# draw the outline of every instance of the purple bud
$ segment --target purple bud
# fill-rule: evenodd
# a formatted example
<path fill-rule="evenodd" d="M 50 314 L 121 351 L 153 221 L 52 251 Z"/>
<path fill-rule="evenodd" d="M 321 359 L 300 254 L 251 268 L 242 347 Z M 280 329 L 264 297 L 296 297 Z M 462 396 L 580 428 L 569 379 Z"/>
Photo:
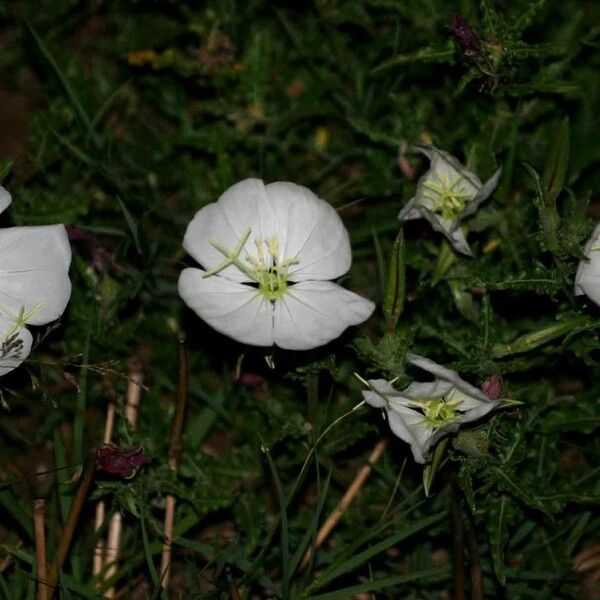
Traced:
<path fill-rule="evenodd" d="M 130 479 L 136 474 L 140 467 L 150 462 L 143 454 L 143 448 L 129 447 L 120 448 L 112 444 L 106 444 L 96 451 L 97 468 L 107 474 L 124 479 Z"/>
<path fill-rule="evenodd" d="M 481 387 L 482 392 L 491 400 L 496 400 L 501 397 L 503 386 L 501 377 L 498 375 L 492 375 L 486 379 L 483 383 Z"/>
<path fill-rule="evenodd" d="M 475 52 L 479 49 L 481 42 L 479 35 L 476 30 L 469 26 L 468 22 L 457 12 L 453 12 L 451 16 L 451 21 L 448 27 L 449 30 L 460 44 L 462 50 L 467 54 Z"/>

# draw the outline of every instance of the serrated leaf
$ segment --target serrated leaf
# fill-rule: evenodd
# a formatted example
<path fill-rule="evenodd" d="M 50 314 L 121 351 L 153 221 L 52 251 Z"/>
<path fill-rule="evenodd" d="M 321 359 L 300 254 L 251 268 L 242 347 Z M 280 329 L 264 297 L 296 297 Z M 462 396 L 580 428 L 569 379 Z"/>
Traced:
<path fill-rule="evenodd" d="M 503 490 L 530 507 L 538 510 L 551 517 L 551 509 L 556 507 L 551 506 L 540 497 L 534 494 L 529 488 L 524 485 L 511 473 L 508 470 L 498 466 L 496 466 L 488 469 L 488 473 L 494 477 L 496 485 Z"/>
<path fill-rule="evenodd" d="M 556 252 L 558 248 L 558 236 L 559 216 L 556 209 L 555 198 L 553 199 L 547 194 L 546 189 L 537 171 L 530 165 L 524 163 L 525 167 L 528 171 L 535 183 L 535 194 L 534 198 L 535 204 L 538 210 L 540 222 L 546 249 L 552 252 Z"/>
<path fill-rule="evenodd" d="M 414 62 L 452 62 L 455 52 L 451 42 L 444 47 L 426 47 L 412 53 L 404 54 L 400 54 L 393 57 L 374 68 L 372 72 L 375 73 L 385 70 L 397 65 Z"/>
<path fill-rule="evenodd" d="M 473 488 L 473 484 L 471 474 L 468 469 L 461 468 L 458 478 L 459 484 L 462 491 L 466 499 L 470 509 L 473 514 L 476 509 L 475 497 Z"/>
<path fill-rule="evenodd" d="M 509 499 L 505 496 L 501 496 L 496 506 L 490 506 L 490 518 L 488 522 L 488 532 L 490 543 L 490 549 L 495 573 L 498 580 L 503 587 L 506 582 L 506 572 L 504 562 L 504 547 L 508 539 L 506 527 L 506 512 Z"/>

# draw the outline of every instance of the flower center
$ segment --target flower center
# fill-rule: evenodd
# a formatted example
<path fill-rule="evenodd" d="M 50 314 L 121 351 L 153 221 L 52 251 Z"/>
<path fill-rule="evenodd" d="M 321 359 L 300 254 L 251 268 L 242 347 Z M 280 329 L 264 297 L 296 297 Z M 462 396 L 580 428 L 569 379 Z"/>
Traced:
<path fill-rule="evenodd" d="M 424 182 L 424 186 L 427 190 L 424 195 L 433 202 L 433 211 L 439 214 L 443 219 L 450 220 L 456 220 L 464 210 L 468 199 L 472 196 L 462 188 L 458 187 L 461 182 L 460 178 L 451 183 L 445 181 L 442 186 L 429 181 Z"/>
<path fill-rule="evenodd" d="M 205 273 L 204 277 L 214 275 L 230 265 L 234 265 L 257 285 L 258 290 L 270 301 L 274 302 L 286 292 L 288 285 L 289 267 L 300 262 L 295 258 L 281 260 L 278 240 L 275 234 L 265 238 L 255 238 L 254 242 L 257 254 L 246 253 L 245 261 L 239 257 L 250 235 L 251 231 L 249 227 L 242 236 L 233 251 L 226 250 L 216 242 L 211 241 L 212 245 L 227 258 L 223 263 Z"/>
<path fill-rule="evenodd" d="M 257 283 L 260 291 L 267 299 L 273 302 L 284 294 L 288 286 L 287 282 L 289 267 L 298 262 L 293 259 L 281 260 L 279 256 L 279 244 L 276 236 L 273 235 L 266 239 L 258 238 L 254 240 L 257 252 L 256 256 L 249 255 L 245 258 L 250 265 L 253 278 Z"/>
<path fill-rule="evenodd" d="M 445 395 L 439 397 L 425 398 L 415 401 L 410 402 L 410 405 L 422 411 L 424 416 L 424 422 L 432 428 L 438 428 L 452 422 L 455 418 L 457 412 L 457 408 L 460 404 L 462 400 L 451 400 Z"/>

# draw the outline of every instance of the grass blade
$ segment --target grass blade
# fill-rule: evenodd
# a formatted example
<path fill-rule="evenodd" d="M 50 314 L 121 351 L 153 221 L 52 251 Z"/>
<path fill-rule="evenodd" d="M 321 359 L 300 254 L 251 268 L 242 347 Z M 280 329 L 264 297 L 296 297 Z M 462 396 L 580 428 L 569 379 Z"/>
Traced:
<path fill-rule="evenodd" d="M 48 64 L 49 64 L 58 80 L 65 94 L 72 105 L 79 119 L 87 131 L 91 126 L 90 119 L 76 94 L 51 53 L 40 36 L 28 21 L 25 21 L 25 25 L 32 37 L 36 45 L 38 50 Z"/>
<path fill-rule="evenodd" d="M 358 567 L 380 553 L 395 545 L 414 534 L 440 521 L 447 514 L 443 512 L 432 516 L 421 519 L 408 525 L 384 540 L 349 558 L 344 556 L 336 560 L 326 569 L 321 574 L 313 583 L 309 588 L 311 591 L 320 588 L 340 576 Z"/>
<path fill-rule="evenodd" d="M 422 580 L 426 583 L 431 583 L 432 580 L 437 581 L 445 579 L 449 575 L 449 571 L 446 567 L 441 569 L 430 569 L 417 571 L 404 575 L 393 577 L 388 577 L 373 581 L 371 581 L 330 592 L 314 596 L 310 596 L 310 600 L 346 600 L 362 593 L 369 592 L 373 592 L 396 586 L 402 584 Z"/>
<path fill-rule="evenodd" d="M 289 597 L 289 589 L 291 573 L 291 565 L 289 549 L 289 541 L 288 522 L 285 496 L 279 476 L 276 467 L 268 449 L 265 448 L 264 450 L 277 490 L 281 516 L 281 541 L 282 575 L 282 598 L 285 600 Z"/>

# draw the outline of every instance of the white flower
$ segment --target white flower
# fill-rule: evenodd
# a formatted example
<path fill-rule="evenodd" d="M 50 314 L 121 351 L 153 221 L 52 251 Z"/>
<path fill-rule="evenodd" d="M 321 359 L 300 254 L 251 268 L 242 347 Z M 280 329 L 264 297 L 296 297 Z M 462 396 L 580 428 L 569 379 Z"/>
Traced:
<path fill-rule="evenodd" d="M 415 196 L 403 207 L 398 216 L 399 220 L 406 220 L 422 218 L 427 219 L 435 230 L 444 233 L 456 250 L 471 257 L 472 253 L 460 227 L 462 220 L 474 213 L 482 202 L 487 199 L 496 187 L 502 170 L 497 170 L 484 185 L 476 175 L 464 167 L 457 159 L 445 152 L 429 145 L 416 145 L 415 148 L 427 156 L 431 162 L 430 168 L 419 180 Z"/>
<path fill-rule="evenodd" d="M 362 392 L 366 403 L 385 410 L 393 433 L 409 444 L 416 462 L 425 464 L 428 452 L 444 435 L 458 431 L 461 424 L 480 419 L 504 400 L 490 400 L 482 391 L 461 379 L 456 372 L 445 368 L 426 358 L 409 353 L 406 360 L 434 375 L 435 379 L 431 382 L 414 382 L 401 391 L 396 390 L 390 383 L 382 379 L 367 381 L 371 389 Z"/>
<path fill-rule="evenodd" d="M 18 367 L 30 353 L 32 341 L 31 333 L 27 330 L 26 325 L 42 325 L 57 319 L 63 312 L 69 300 L 71 289 L 68 273 L 71 257 L 71 251 L 66 231 L 63 225 L 6 228 L 0 230 L 0 376 Z M 11 195 L 0 185 L 0 213 L 11 204 Z"/>
<path fill-rule="evenodd" d="M 576 273 L 575 282 L 575 294 L 578 295 L 586 294 L 595 304 L 600 305 L 600 224 L 598 224 L 584 247 L 584 254 L 586 258 L 580 262 Z"/>
<path fill-rule="evenodd" d="M 181 272 L 178 288 L 181 296 L 188 306 L 217 331 L 243 343 L 259 346 L 277 345 L 285 349 L 304 350 L 322 345 L 337 337 L 349 326 L 361 323 L 373 313 L 374 304 L 330 281 L 346 273 L 351 265 L 351 250 L 347 231 L 336 211 L 306 188 L 287 182 L 277 182 L 266 185 L 260 179 L 246 179 L 232 186 L 217 201 L 202 208 L 189 224 L 182 245 L 205 269 L 187 268 Z"/>

